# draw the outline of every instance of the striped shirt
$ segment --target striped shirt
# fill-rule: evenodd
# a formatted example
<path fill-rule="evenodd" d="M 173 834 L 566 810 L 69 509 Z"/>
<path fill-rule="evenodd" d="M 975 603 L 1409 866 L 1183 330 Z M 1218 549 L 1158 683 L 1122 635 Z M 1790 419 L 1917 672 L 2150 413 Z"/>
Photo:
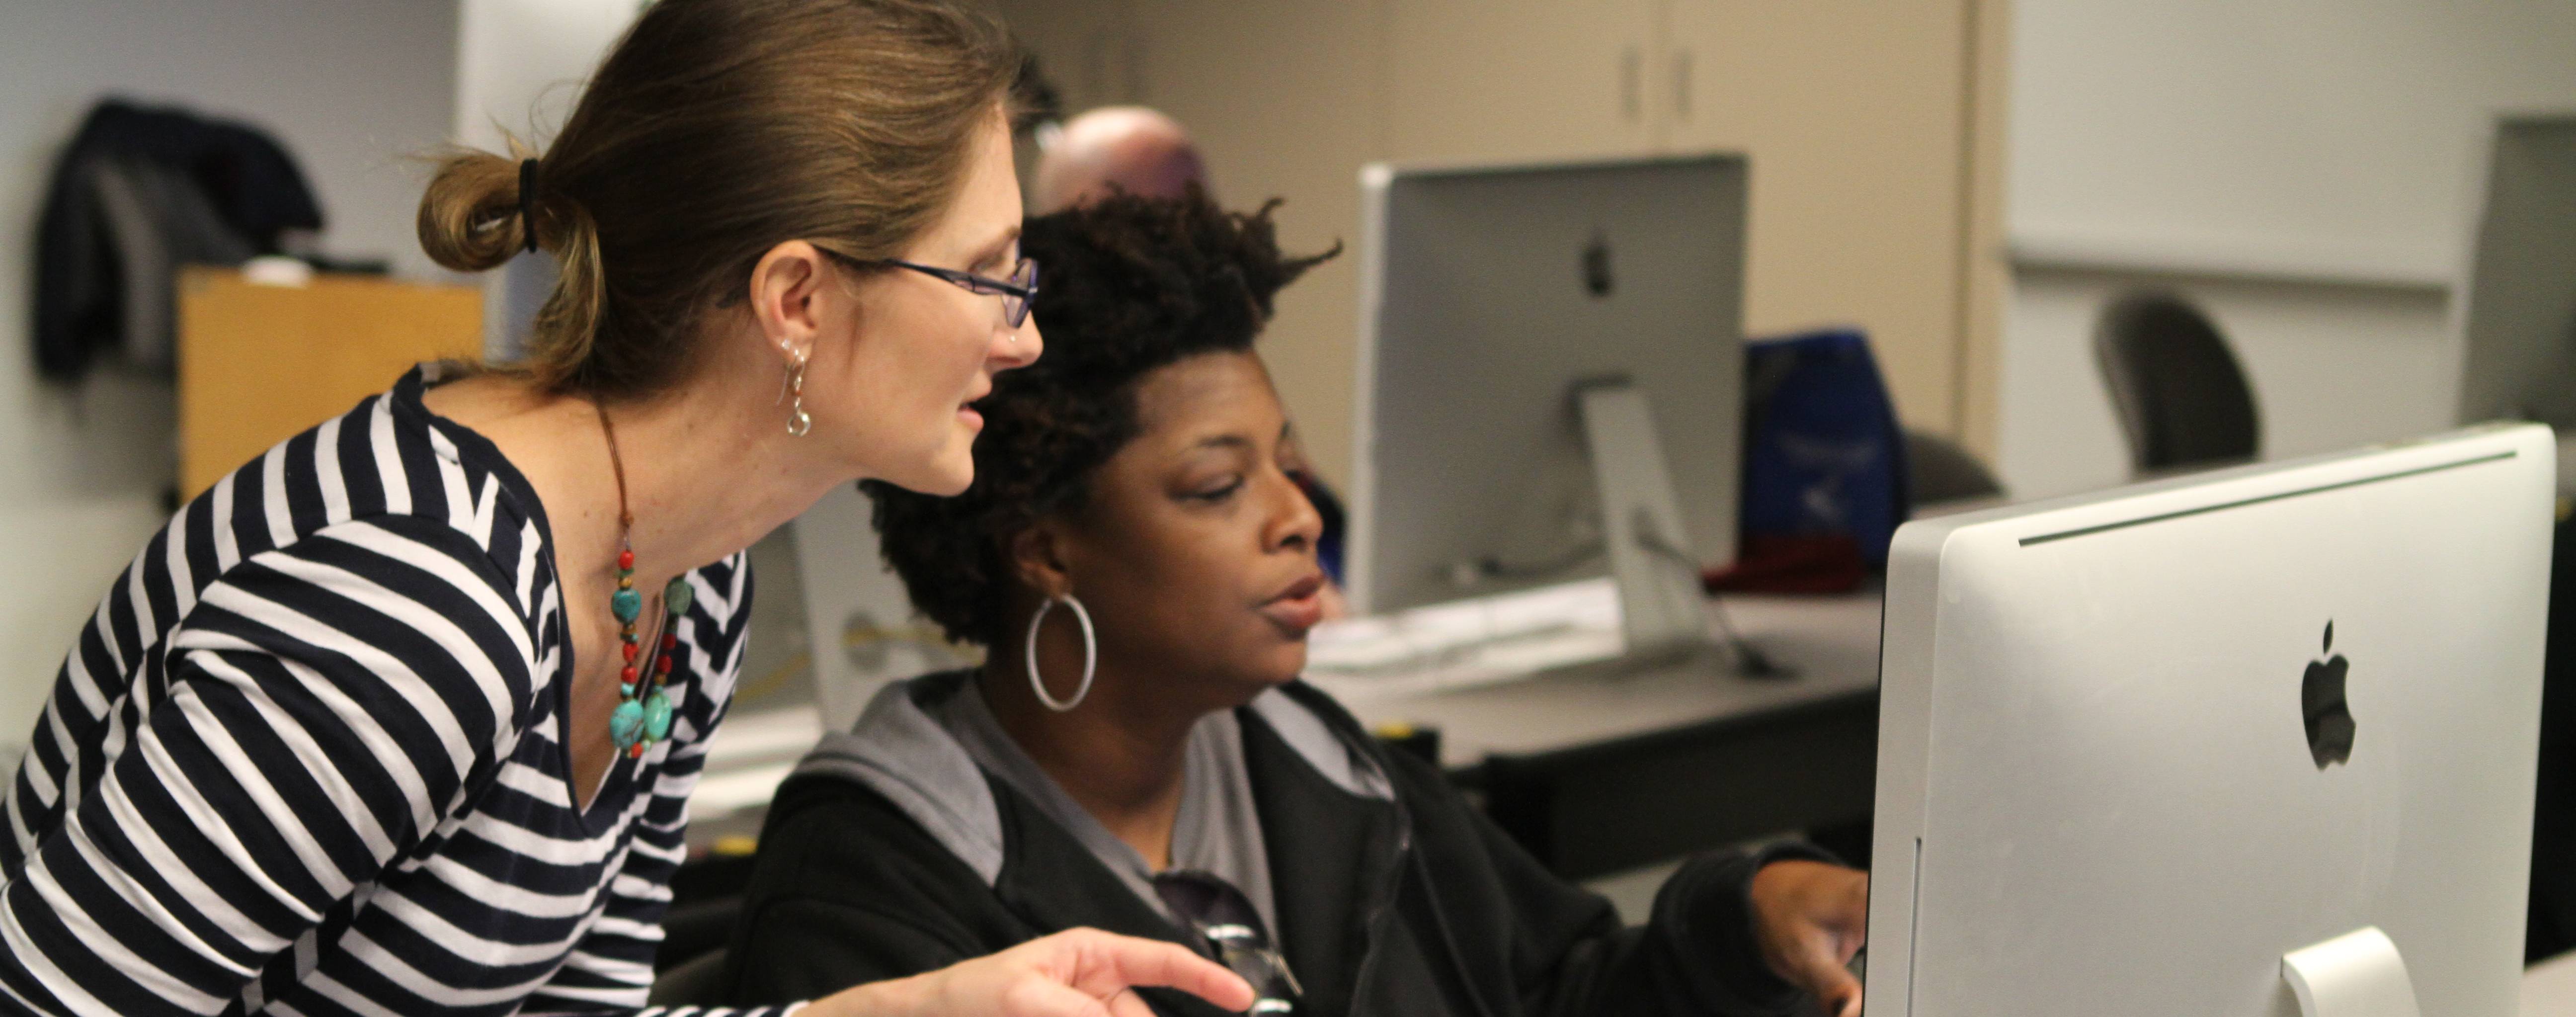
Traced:
<path fill-rule="evenodd" d="M 686 573 L 696 597 L 678 624 L 672 735 L 635 761 L 621 754 L 586 812 L 575 805 L 565 730 L 573 662 L 545 513 L 531 487 L 486 438 L 426 411 L 420 396 L 437 371 L 428 364 L 347 414 L 279 444 L 183 508 L 115 582 L 67 656 L 0 812 L 0 1009 L 77 1014 L 398 1014 L 633 1013 L 643 1007 L 682 843 L 686 801 L 739 673 L 751 589 L 743 555 Z"/>

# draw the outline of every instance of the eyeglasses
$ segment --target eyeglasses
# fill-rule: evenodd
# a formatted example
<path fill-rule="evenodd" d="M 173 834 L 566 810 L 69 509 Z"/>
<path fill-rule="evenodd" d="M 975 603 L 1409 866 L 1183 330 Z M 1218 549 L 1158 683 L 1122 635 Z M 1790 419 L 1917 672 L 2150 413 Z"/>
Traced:
<path fill-rule="evenodd" d="M 834 257 L 855 265 L 882 265 L 911 270 L 949 282 L 976 294 L 1001 296 L 1005 322 L 1012 330 L 1022 327 L 1029 317 L 1031 303 L 1038 290 L 1038 264 L 1025 256 L 1019 259 L 1007 279 L 996 279 L 961 271 L 896 259 L 861 260 L 827 251 Z"/>
<path fill-rule="evenodd" d="M 1253 1015 L 1294 1015 L 1302 990 L 1280 951 L 1272 944 L 1256 911 L 1240 891 L 1216 875 L 1185 870 L 1175 870 L 1156 875 L 1152 881 L 1159 896 L 1203 940 L 1217 960 L 1253 986 L 1259 998 L 1245 1013 Z"/>

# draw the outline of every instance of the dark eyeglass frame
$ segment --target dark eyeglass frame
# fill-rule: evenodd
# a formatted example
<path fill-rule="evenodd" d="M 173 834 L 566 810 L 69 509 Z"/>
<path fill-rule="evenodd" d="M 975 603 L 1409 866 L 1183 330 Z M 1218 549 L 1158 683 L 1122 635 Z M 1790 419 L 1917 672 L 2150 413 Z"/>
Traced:
<path fill-rule="evenodd" d="M 1013 329 L 1021 328 L 1028 319 L 1034 298 L 1038 291 L 1038 263 L 1024 255 L 1017 260 L 1007 280 L 898 259 L 860 260 L 829 251 L 833 257 L 855 265 L 877 265 L 895 267 L 917 272 L 949 282 L 975 294 L 1001 296 L 1006 324 Z"/>

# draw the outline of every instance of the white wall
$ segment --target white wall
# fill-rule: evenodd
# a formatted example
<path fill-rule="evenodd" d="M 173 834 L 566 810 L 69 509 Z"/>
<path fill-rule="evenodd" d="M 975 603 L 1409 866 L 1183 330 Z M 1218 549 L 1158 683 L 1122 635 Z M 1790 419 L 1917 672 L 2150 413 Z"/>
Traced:
<path fill-rule="evenodd" d="M 642 0 L 458 0 L 454 135 L 459 143 L 506 155 L 512 137 L 541 155 L 572 110 L 589 75 L 642 8 Z M 497 360 L 512 359 L 522 347 L 526 331 L 555 282 L 553 261 L 543 256 L 519 258 L 489 276 L 485 285 L 485 356 Z"/>
<path fill-rule="evenodd" d="M 329 224 L 324 247 L 337 254 L 393 255 L 398 272 L 428 272 L 411 227 L 421 174 L 407 156 L 442 141 L 453 123 L 456 5 L 413 0 L 85 0 L 79 3 L 10 3 L 0 15 L 0 199 L 0 451 L 0 696 L 0 742 L 22 742 L 69 641 L 111 579 L 163 520 L 162 493 L 175 479 L 172 396 L 167 383 L 101 376 L 74 392 L 35 379 L 26 338 L 33 233 L 51 163 L 93 100 L 111 92 L 249 120 L 271 129 L 298 158 L 317 190 Z"/>
<path fill-rule="evenodd" d="M 2037 269 L 2018 270 L 2005 324 L 1999 455 L 2003 481 L 2015 497 L 2032 498 L 2115 486 L 2129 479 L 2128 453 L 2103 387 L 2091 344 L 2095 316 L 2129 285 L 2154 284 L 2176 288 L 2198 303 L 2229 338 L 2256 391 L 2266 457 L 2291 457 L 2438 430 L 2449 422 L 2455 398 L 2446 380 L 2456 372 L 2442 291 L 2199 277 L 2159 277 L 2116 271 Z"/>
<path fill-rule="evenodd" d="M 2101 486 L 2125 475 L 2125 458 L 2089 348 L 2093 317 L 2108 294 L 2127 284 L 2169 285 L 2207 303 L 2246 364 L 2263 407 L 2266 454 L 2293 455 L 2439 428 L 2450 422 L 2457 354 L 2446 320 L 2446 295 L 2461 269 L 2488 122 L 2497 111 L 2576 108 L 2576 4 L 2496 0 L 2425 3 L 2420 0 L 2019 0 L 2015 3 L 2006 226 L 2016 264 L 2015 294 L 2005 327 L 1997 466 L 2016 495 L 2038 496 Z"/>

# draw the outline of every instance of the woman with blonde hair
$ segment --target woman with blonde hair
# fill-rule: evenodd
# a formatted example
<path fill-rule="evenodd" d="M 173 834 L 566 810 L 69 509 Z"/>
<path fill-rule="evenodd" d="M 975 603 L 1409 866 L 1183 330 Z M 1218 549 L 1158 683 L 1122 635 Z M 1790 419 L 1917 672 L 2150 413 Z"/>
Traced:
<path fill-rule="evenodd" d="M 420 205 L 420 239 L 441 265 L 473 272 L 543 249 L 562 265 L 523 362 L 489 369 L 419 368 L 346 414 L 280 444 L 183 508 L 113 586 L 69 653 L 9 794 L 0 853 L 0 1000 L 15 1011 L 116 1014 L 633 1012 L 644 1005 L 690 793 L 739 675 L 751 587 L 741 550 L 837 486 L 864 477 L 935 495 L 964 489 L 992 378 L 1040 355 L 1003 108 L 1017 56 L 1001 28 L 947 0 L 664 0 L 647 8 L 600 69 L 542 157 L 462 153 L 441 164 Z M 1185 950 L 1084 931 L 805 1003 L 802 1014 L 1141 1015 L 1132 985 L 1173 985 L 1233 1008 L 1252 1002 L 1248 986 Z"/>

